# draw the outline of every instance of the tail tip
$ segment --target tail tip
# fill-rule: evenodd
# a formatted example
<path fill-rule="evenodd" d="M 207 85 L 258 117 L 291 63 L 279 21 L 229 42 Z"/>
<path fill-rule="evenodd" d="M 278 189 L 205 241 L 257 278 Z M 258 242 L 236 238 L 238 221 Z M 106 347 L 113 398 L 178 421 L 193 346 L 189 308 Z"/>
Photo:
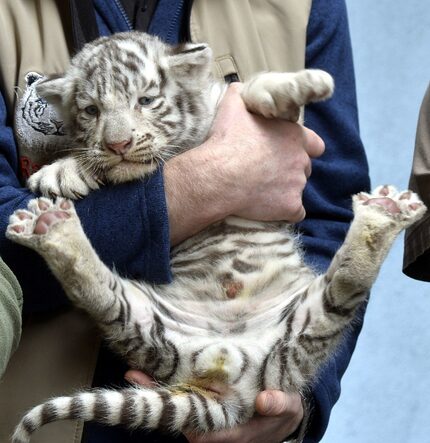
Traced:
<path fill-rule="evenodd" d="M 20 423 L 15 430 L 11 440 L 11 443 L 28 443 L 30 442 L 31 434 L 25 427 L 22 422 Z"/>

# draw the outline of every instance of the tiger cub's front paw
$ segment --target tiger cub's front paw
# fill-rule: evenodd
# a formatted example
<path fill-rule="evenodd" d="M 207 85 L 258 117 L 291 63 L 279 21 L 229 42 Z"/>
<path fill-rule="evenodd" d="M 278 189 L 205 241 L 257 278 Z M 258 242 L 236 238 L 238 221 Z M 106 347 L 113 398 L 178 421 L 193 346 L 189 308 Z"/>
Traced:
<path fill-rule="evenodd" d="M 299 119 L 300 111 L 300 107 L 309 103 L 324 100 L 328 98 L 333 94 L 334 88 L 334 81 L 330 74 L 324 71 L 316 69 L 307 69 L 293 73 L 264 73 L 258 74 L 249 81 L 245 83 L 242 93 L 242 97 L 248 109 L 252 112 L 262 115 L 267 118 L 280 118 L 295 122 Z"/>
<path fill-rule="evenodd" d="M 400 192 L 396 190 L 393 186 L 386 185 L 377 187 L 371 194 L 363 192 L 358 194 L 353 197 L 353 204 L 355 213 L 364 211 L 369 212 L 375 211 L 386 215 L 405 227 L 412 224 L 423 216 L 427 209 L 423 202 L 419 199 L 418 195 L 408 190 Z"/>
<path fill-rule="evenodd" d="M 29 247 L 36 249 L 45 241 L 53 227 L 66 221 L 72 219 L 79 221 L 72 202 L 63 198 L 59 198 L 55 201 L 43 198 L 34 199 L 29 202 L 27 209 L 15 211 L 10 217 L 6 235 L 9 239 Z"/>
<path fill-rule="evenodd" d="M 82 173 L 78 164 L 73 157 L 58 160 L 51 164 L 44 166 L 38 171 L 31 175 L 27 182 L 27 187 L 34 193 L 43 195 L 50 198 L 63 197 L 76 200 L 85 196 L 92 190 L 98 189 L 101 183 L 87 174 Z"/>

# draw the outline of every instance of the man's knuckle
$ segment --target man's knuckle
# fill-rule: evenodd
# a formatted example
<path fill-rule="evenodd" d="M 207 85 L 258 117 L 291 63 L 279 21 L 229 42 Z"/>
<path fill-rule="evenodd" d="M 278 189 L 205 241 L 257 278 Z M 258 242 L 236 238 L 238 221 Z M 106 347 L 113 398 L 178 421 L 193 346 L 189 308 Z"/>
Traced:
<path fill-rule="evenodd" d="M 294 175 L 296 173 L 300 173 L 299 174 L 305 170 L 308 159 L 308 156 L 303 152 L 298 152 L 294 159 L 291 160 L 289 167 L 290 174 Z"/>
<path fill-rule="evenodd" d="M 286 211 L 289 215 L 289 220 L 295 222 L 299 221 L 303 218 L 304 210 L 301 199 L 295 199 L 294 201 L 290 201 L 287 206 Z"/>
<path fill-rule="evenodd" d="M 290 199 L 293 205 L 299 204 L 297 203 L 302 201 L 301 200 L 303 190 L 307 182 L 305 171 L 302 168 L 295 176 L 290 178 L 289 186 L 290 192 Z"/>
<path fill-rule="evenodd" d="M 289 122 L 288 126 L 288 130 L 291 136 L 298 139 L 303 139 L 304 135 L 303 127 L 301 125 L 294 123 Z"/>
<path fill-rule="evenodd" d="M 297 156 L 296 165 L 297 163 L 297 169 L 301 170 L 302 172 L 307 167 L 310 161 L 310 158 L 307 152 L 303 149 L 301 150 L 300 150 Z"/>
<path fill-rule="evenodd" d="M 307 179 L 311 174 L 312 172 L 312 164 L 310 159 L 308 157 L 308 160 L 306 164 L 304 169 L 305 177 L 305 183 Z"/>

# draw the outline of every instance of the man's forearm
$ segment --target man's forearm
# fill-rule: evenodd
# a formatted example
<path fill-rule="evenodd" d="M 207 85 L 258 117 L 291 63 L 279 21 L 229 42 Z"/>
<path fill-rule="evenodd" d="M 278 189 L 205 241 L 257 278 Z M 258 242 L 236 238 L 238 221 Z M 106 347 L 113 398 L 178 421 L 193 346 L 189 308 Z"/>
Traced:
<path fill-rule="evenodd" d="M 172 159 L 166 163 L 164 170 L 164 183 L 169 217 L 170 235 L 170 240 L 172 247 L 211 224 L 224 218 L 230 211 L 231 205 L 223 191 L 224 183 L 219 166 L 220 160 L 211 148 L 212 141 L 209 140 L 202 146 Z"/>

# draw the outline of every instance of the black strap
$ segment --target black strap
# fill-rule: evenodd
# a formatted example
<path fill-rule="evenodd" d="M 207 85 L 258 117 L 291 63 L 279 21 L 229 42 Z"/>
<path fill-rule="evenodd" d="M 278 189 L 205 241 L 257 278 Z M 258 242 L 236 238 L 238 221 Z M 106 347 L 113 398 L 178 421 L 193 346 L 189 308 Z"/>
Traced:
<path fill-rule="evenodd" d="M 181 26 L 181 34 L 180 32 L 182 42 L 191 42 L 190 23 L 191 13 L 193 2 L 193 0 L 185 0 L 184 5 L 184 9 L 183 18 Z"/>
<path fill-rule="evenodd" d="M 225 82 L 228 84 L 235 82 L 239 82 L 240 81 L 237 73 L 233 73 L 225 76 L 224 77 Z"/>
<path fill-rule="evenodd" d="M 86 43 L 99 37 L 99 33 L 94 8 L 91 0 L 70 0 L 70 9 L 72 20 L 72 25 L 73 47 L 76 52 L 80 50 Z"/>
<path fill-rule="evenodd" d="M 121 0 L 121 3 L 129 19 L 133 26 L 133 29 L 146 32 L 148 29 L 150 22 L 155 10 L 159 0 Z"/>

